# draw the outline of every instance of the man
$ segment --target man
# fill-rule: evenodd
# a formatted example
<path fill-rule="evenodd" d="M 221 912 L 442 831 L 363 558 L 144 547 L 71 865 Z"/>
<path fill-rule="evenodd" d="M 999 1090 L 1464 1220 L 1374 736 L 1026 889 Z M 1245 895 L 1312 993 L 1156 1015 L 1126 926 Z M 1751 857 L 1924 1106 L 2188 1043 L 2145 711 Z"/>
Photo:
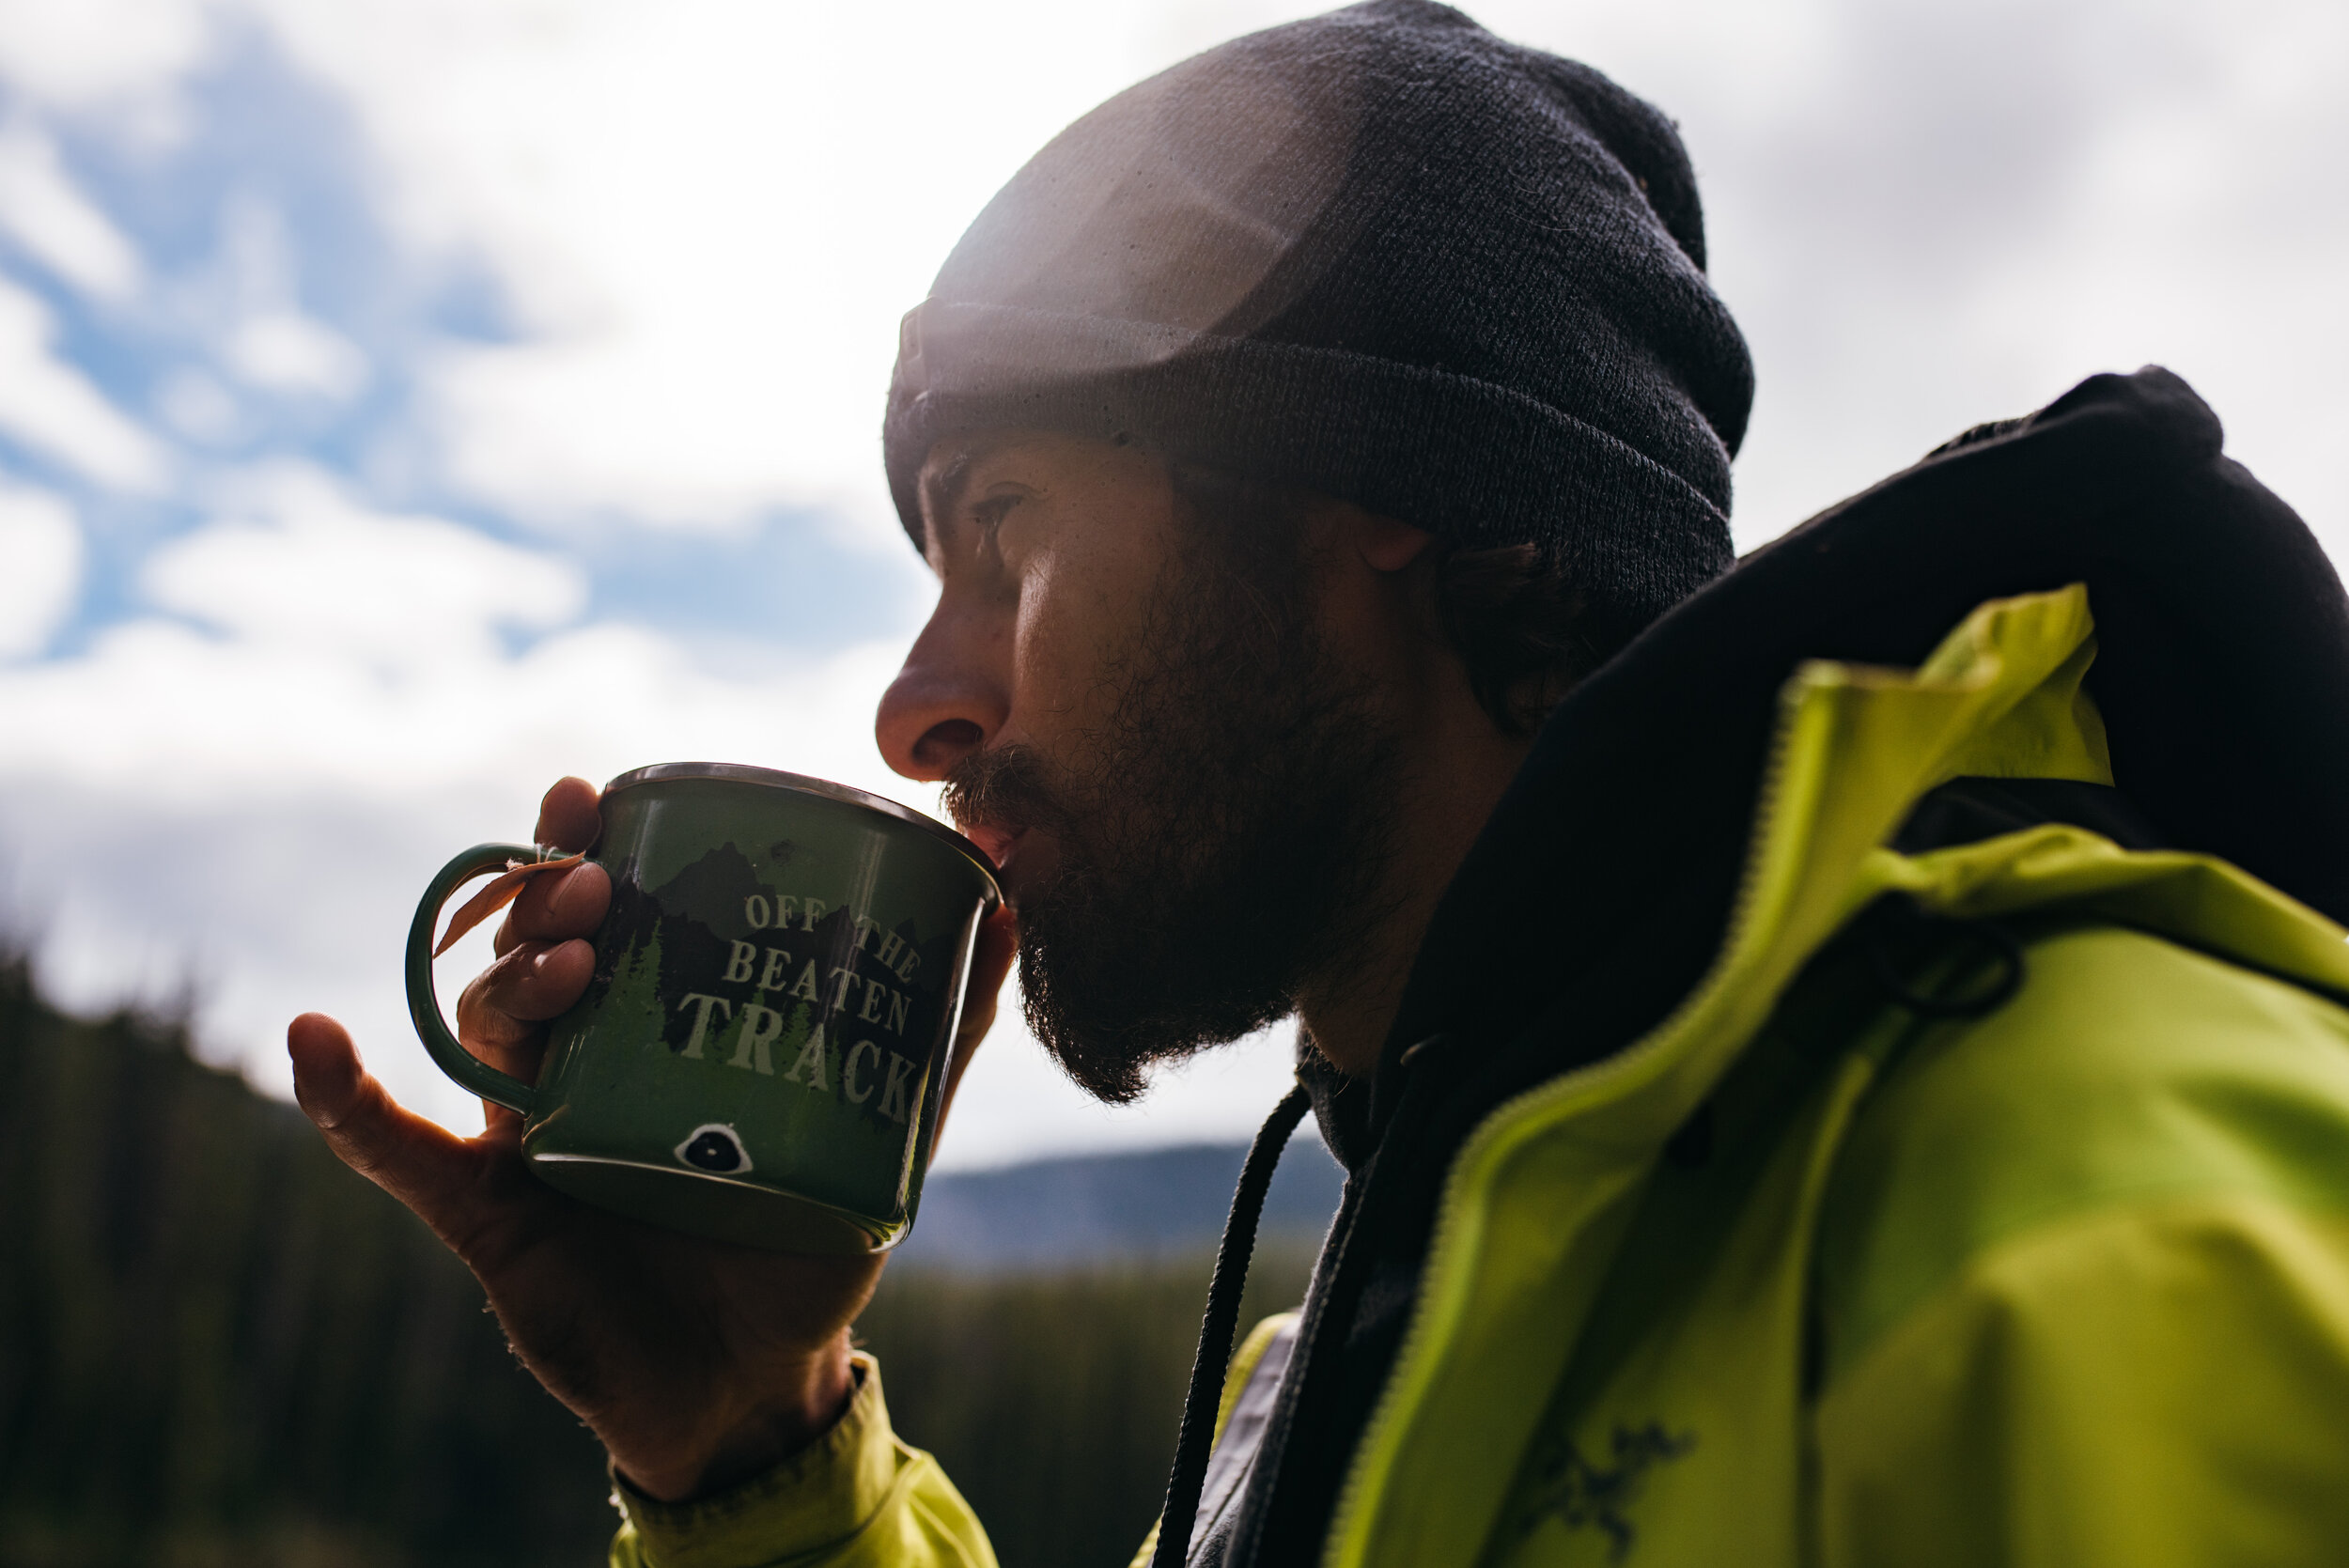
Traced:
<path fill-rule="evenodd" d="M 2094 379 L 2031 419 L 1982 427 L 1728 571 L 1728 471 L 1751 396 L 1744 344 L 1708 285 L 1693 177 L 1669 122 L 1587 69 L 1506 44 L 1422 0 L 1383 0 L 1229 43 L 1111 101 L 1043 149 L 974 224 L 906 327 L 884 433 L 894 493 L 941 597 L 879 714 L 882 752 L 901 773 L 945 782 L 953 812 L 1003 869 L 1035 1032 L 1079 1081 L 1112 1100 L 1141 1092 L 1148 1067 L 1298 1013 L 1300 1084 L 1251 1157 L 1210 1312 L 1157 1560 L 1234 1563 L 2318 1562 L 2349 1544 L 2349 605 L 2298 520 L 2220 454 L 2216 419 L 2165 372 Z M 527 1178 L 506 1116 L 466 1143 L 393 1107 L 332 1021 L 309 1016 L 290 1034 L 302 1102 L 346 1158 L 414 1206 L 477 1271 L 523 1359 L 609 1446 L 627 1518 L 614 1560 L 660 1564 L 990 1561 L 983 1533 L 944 1477 L 890 1436 L 878 1368 L 848 1346 L 872 1265 L 729 1251 L 588 1213 Z M 529 1071 L 538 1026 L 581 992 L 609 884 L 586 866 L 524 895 L 459 1014 L 473 1048 Z M 1303 1311 L 1251 1335 L 1223 1380 L 1236 1286 L 1268 1160 L 1307 1100 L 1350 1180 Z M 577 847 L 597 832 L 593 789 L 568 780 L 548 795 L 539 839 Z M 1001 984 L 1015 933 L 999 923 L 985 946 L 981 995 Z"/>

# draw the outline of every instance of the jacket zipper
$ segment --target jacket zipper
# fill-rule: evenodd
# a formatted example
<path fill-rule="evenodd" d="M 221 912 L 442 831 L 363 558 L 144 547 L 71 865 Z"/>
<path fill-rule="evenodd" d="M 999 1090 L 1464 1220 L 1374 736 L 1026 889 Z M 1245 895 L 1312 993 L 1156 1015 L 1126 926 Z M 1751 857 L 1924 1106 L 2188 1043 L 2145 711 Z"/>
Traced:
<path fill-rule="evenodd" d="M 1452 1172 L 1461 1172 L 1517 1119 L 1536 1112 L 1547 1103 L 1628 1070 L 1670 1048 L 1706 1001 L 1729 981 L 1729 965 L 1718 960 L 1709 975 L 1681 1000 L 1668 1017 L 1643 1037 L 1605 1059 L 1543 1082 L 1500 1104 L 1478 1125 L 1452 1161 Z M 1763 876 L 1764 857 L 1752 851 L 1769 841 L 1797 725 L 1792 712 L 1782 707 L 1756 794 L 1756 825 L 1719 952 L 1724 956 L 1735 952 L 1751 917 Z M 1337 1568 L 1337 1554 L 1349 1532 L 1380 1436 L 1400 1418 L 1401 1380 L 1396 1375 L 1382 1392 L 1350 1463 L 1332 1514 L 1322 1555 L 1325 1568 Z M 1448 1180 L 1430 1234 L 1425 1283 L 1433 1283 L 1452 1262 L 1449 1256 L 1470 1199 L 1456 1180 Z M 1398 1374 L 1408 1369 L 1432 1332 L 1426 1307 L 1433 1293 L 1423 1286 L 1392 1363 Z"/>

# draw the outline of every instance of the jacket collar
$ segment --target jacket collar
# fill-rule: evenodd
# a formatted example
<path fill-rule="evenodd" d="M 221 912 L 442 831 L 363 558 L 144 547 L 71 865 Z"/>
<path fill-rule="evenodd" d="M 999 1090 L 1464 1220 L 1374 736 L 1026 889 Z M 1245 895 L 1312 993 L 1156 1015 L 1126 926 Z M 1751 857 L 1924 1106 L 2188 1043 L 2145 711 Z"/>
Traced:
<path fill-rule="evenodd" d="M 1739 875 L 1781 690 L 1805 659 L 1913 667 L 1978 603 L 2083 583 L 2103 636 L 2089 688 L 2107 722 L 2114 779 L 2170 843 L 2227 859 L 2338 920 L 2349 917 L 2349 729 L 2332 717 L 2349 709 L 2349 603 L 2325 553 L 2295 513 L 2221 454 L 2218 420 L 2176 376 L 2154 367 L 2130 376 L 2097 376 L 2029 419 L 1983 427 L 1767 546 L 1664 617 L 1561 704 L 1447 891 L 1418 955 L 1370 1097 L 1321 1074 L 1315 1102 L 1333 1149 L 1357 1157 L 1374 1141 L 1401 1054 L 1433 1035 L 1492 1043 L 1517 1038 L 1565 990 L 1594 1000 L 1559 1036 L 1557 1068 L 1601 1057 L 1652 1029 L 1696 983 L 1721 944 Z"/>

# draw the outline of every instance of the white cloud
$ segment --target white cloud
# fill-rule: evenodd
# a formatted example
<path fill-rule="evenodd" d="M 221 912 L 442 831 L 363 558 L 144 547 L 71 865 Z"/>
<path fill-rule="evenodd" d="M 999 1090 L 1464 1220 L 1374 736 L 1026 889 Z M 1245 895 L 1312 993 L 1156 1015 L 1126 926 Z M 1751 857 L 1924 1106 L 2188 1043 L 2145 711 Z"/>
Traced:
<path fill-rule="evenodd" d="M 120 413 L 83 374 L 54 351 L 54 323 L 46 305 L 31 293 L 0 276 L 0 429 L 101 481 L 127 489 L 148 489 L 160 483 L 165 466 L 163 454 L 142 428 Z"/>
<path fill-rule="evenodd" d="M 76 187 L 60 163 L 53 141 L 28 118 L 21 116 L 0 129 L 0 222 L 23 245 L 61 275 L 90 294 L 119 298 L 137 287 L 142 272 L 136 252 L 109 220 Z"/>
<path fill-rule="evenodd" d="M 52 104 L 75 109 L 103 106 L 119 110 L 125 101 L 152 95 L 195 63 L 207 43 L 211 8 L 201 0 L 10 0 L 0 8 L 0 72 L 17 86 Z"/>
<path fill-rule="evenodd" d="M 246 383 L 272 392 L 307 395 L 340 401 L 361 390 L 371 372 L 366 356 L 345 337 L 303 311 L 298 299 L 296 255 L 282 213 L 272 205 L 248 194 L 230 201 L 223 216 L 222 268 L 226 286 L 227 319 L 217 347 L 227 365 Z"/>
<path fill-rule="evenodd" d="M 234 438 L 245 426 L 244 411 L 233 395 L 214 375 L 192 366 L 181 366 L 160 379 L 153 405 L 168 426 L 181 437 L 202 443 L 220 443 Z"/>
<path fill-rule="evenodd" d="M 497 542 L 478 531 L 434 518 L 386 515 L 359 506 L 329 476 L 298 464 L 253 472 L 222 488 L 232 515 L 153 552 L 142 575 L 148 595 L 160 606 L 225 629 L 259 655 L 322 655 L 377 674 L 404 674 L 491 659 L 500 628 L 544 629 L 574 618 L 584 603 L 585 584 L 580 570 L 567 562 Z"/>
<path fill-rule="evenodd" d="M 618 510 L 657 521 L 721 521 L 778 505 L 833 504 L 882 538 L 889 533 L 876 437 L 899 314 L 918 302 L 954 238 L 1003 179 L 1067 120 L 1158 60 L 1154 13 L 1050 0 L 1013 15 L 936 0 L 883 7 L 762 7 L 685 0 L 664 5 L 260 0 L 297 56 L 348 94 L 384 160 L 402 232 L 423 248 L 474 249 L 507 286 L 531 332 L 523 342 L 451 351 L 434 369 L 437 424 L 456 474 L 484 495 L 533 516 Z"/>
<path fill-rule="evenodd" d="M 82 531 L 70 506 L 60 498 L 42 490 L 0 482 L 0 659 L 41 652 L 72 608 L 80 583 L 83 560 Z"/>
<path fill-rule="evenodd" d="M 248 381 L 272 390 L 313 394 L 337 400 L 349 397 L 364 385 L 368 371 L 365 358 L 351 343 L 312 318 L 292 310 L 280 310 L 249 318 L 236 328 L 226 344 L 229 361 Z"/>

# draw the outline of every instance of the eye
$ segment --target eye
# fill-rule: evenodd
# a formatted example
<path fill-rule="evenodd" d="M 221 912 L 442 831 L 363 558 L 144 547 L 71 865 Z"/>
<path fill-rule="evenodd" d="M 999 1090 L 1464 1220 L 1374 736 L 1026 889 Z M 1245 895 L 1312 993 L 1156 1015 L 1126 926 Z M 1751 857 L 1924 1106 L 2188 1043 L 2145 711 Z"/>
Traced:
<path fill-rule="evenodd" d="M 1021 499 L 1015 495 L 1003 495 L 988 498 L 976 504 L 972 510 L 974 522 L 984 536 L 992 536 L 1000 528 L 1006 515 Z"/>

